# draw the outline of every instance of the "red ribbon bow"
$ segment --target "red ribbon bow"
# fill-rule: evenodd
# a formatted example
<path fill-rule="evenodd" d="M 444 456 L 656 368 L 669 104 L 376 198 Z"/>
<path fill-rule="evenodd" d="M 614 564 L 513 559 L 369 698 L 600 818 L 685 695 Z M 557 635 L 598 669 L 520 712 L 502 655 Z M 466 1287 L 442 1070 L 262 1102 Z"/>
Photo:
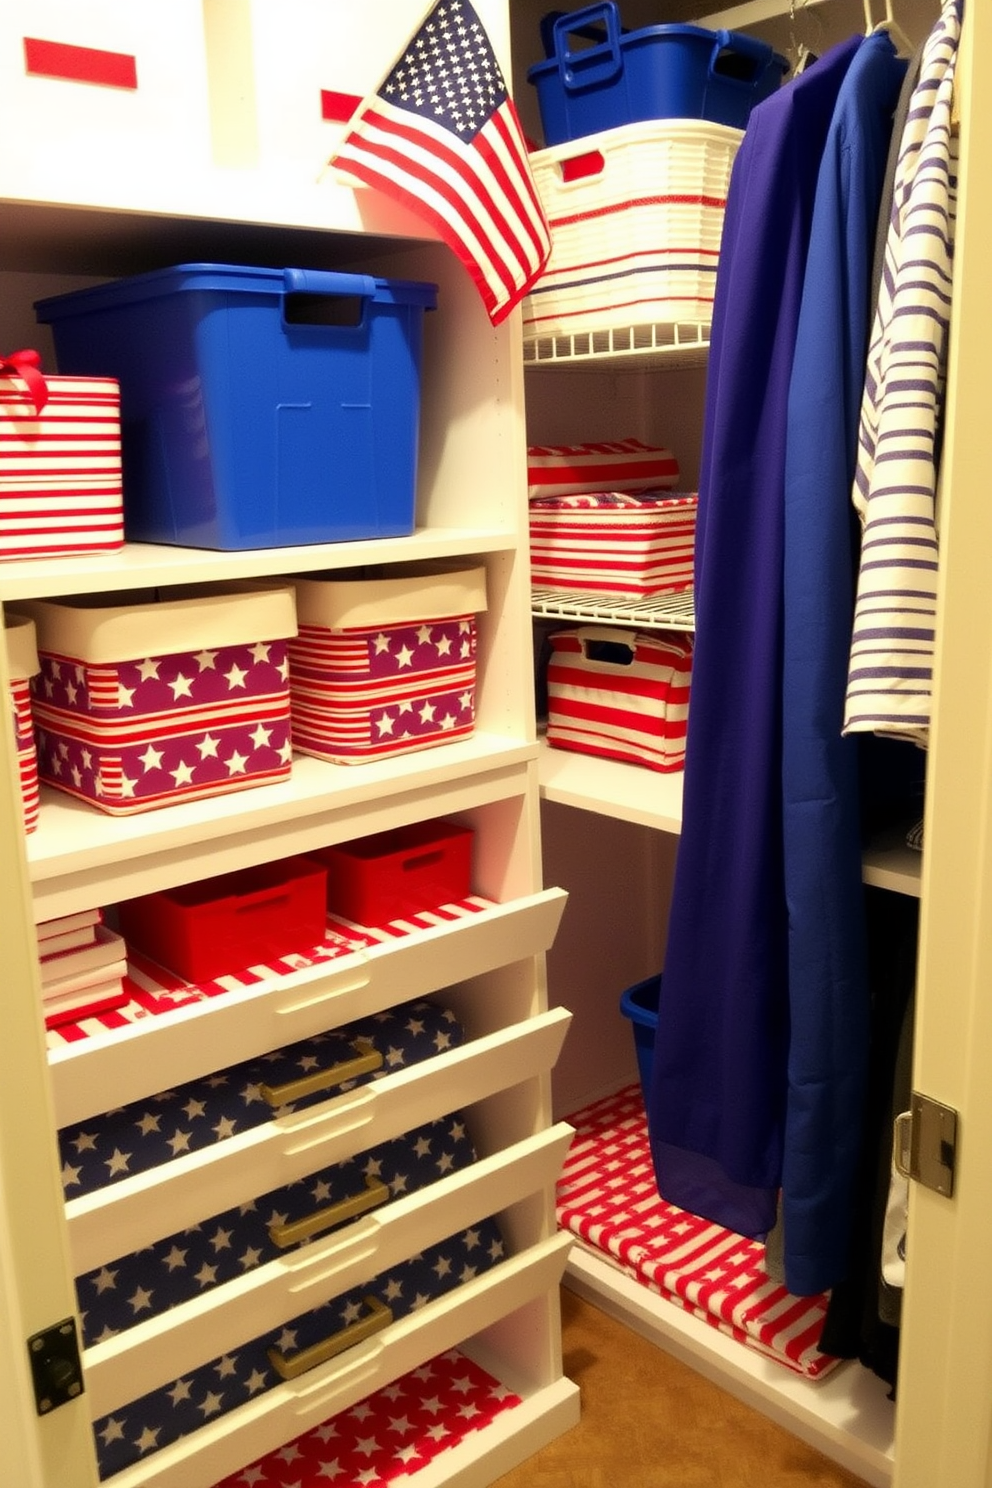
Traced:
<path fill-rule="evenodd" d="M 38 352 L 32 349 L 22 349 L 5 356 L 0 353 L 0 374 L 7 373 L 20 377 L 25 384 L 37 415 L 41 413 L 49 398 L 47 382 L 40 369 L 41 358 Z"/>

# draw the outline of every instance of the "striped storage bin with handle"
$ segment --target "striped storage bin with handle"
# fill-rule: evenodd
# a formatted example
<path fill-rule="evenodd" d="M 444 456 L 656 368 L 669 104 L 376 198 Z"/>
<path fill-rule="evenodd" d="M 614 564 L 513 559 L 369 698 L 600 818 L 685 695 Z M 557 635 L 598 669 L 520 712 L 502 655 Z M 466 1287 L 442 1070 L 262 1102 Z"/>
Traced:
<path fill-rule="evenodd" d="M 692 656 L 691 637 L 672 633 L 651 634 L 608 627 L 587 626 L 558 632 L 550 637 L 551 654 L 547 672 L 548 710 L 547 740 L 553 746 L 584 753 L 605 756 L 667 772 L 683 768 Z"/>

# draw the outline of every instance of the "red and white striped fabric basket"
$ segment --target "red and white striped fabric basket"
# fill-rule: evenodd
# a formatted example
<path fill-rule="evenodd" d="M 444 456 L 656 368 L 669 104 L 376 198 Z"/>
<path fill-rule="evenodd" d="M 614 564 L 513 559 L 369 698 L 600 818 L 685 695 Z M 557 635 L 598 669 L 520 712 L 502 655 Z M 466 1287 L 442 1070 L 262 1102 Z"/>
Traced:
<path fill-rule="evenodd" d="M 23 601 L 17 606 L 36 622 L 41 671 L 31 684 L 41 780 L 117 816 L 287 779 L 291 766 L 290 713 L 286 640 L 296 629 L 293 589 L 258 583 L 207 588 L 195 596 L 108 608 L 98 596 L 62 601 Z"/>
<path fill-rule="evenodd" d="M 531 576 L 533 586 L 572 593 L 611 594 L 644 597 L 683 590 L 692 586 L 697 502 L 696 493 L 635 492 L 606 492 L 539 498 L 529 503 Z"/>
<path fill-rule="evenodd" d="M 18 353 L 0 361 L 0 559 L 65 556 L 119 550 L 124 544 L 119 385 L 115 379 L 42 375 L 22 359 L 32 353 Z"/>
<path fill-rule="evenodd" d="M 28 834 L 36 830 L 39 814 L 39 788 L 38 767 L 31 706 L 30 680 L 39 670 L 34 622 L 27 618 L 7 611 L 4 618 L 13 727 L 21 790 L 24 829 Z"/>
<path fill-rule="evenodd" d="M 486 608 L 485 569 L 457 570 L 408 565 L 397 573 L 384 571 L 363 579 L 297 580 L 296 593 L 299 634 L 289 647 L 294 749 L 338 764 L 362 763 L 461 739 L 472 733 L 475 724 L 476 616 Z"/>
<path fill-rule="evenodd" d="M 665 119 L 625 125 L 530 155 L 535 180 L 551 228 L 552 248 L 547 267 L 523 304 L 523 329 L 526 340 L 641 324 L 710 323 L 730 171 L 744 132 L 703 120 Z"/>
<path fill-rule="evenodd" d="M 649 445 L 633 436 L 613 441 L 589 442 L 573 445 L 539 445 L 528 448 L 528 494 L 531 499 L 604 492 L 631 492 L 673 488 L 679 480 L 679 466 L 675 455 L 665 447 Z"/>
<path fill-rule="evenodd" d="M 766 1271 L 764 1246 L 666 1202 L 657 1192 L 641 1087 L 634 1084 L 567 1117 L 576 1131 L 557 1189 L 558 1224 L 647 1288 L 761 1354 L 810 1379 L 822 1378 L 840 1362 L 818 1348 L 828 1301 L 826 1294 L 797 1298 Z"/>
<path fill-rule="evenodd" d="M 651 634 L 610 627 L 588 626 L 554 632 L 549 639 L 551 651 L 547 671 L 548 715 L 547 738 L 550 745 L 570 750 L 613 758 L 667 772 L 679 770 L 684 764 L 692 653 L 691 637 L 674 633 Z"/>

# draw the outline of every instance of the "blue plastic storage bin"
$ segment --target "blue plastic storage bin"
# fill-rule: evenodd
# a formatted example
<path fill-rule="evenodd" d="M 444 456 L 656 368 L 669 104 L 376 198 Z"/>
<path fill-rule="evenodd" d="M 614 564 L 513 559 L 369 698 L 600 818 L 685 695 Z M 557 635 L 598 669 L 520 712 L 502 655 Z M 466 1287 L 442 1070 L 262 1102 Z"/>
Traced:
<path fill-rule="evenodd" d="M 647 1104 L 650 1089 L 659 1001 L 662 976 L 658 974 L 631 986 L 622 993 L 620 1000 L 620 1008 L 623 1015 L 631 1022 L 640 1082 L 644 1099 Z"/>
<path fill-rule="evenodd" d="M 407 535 L 414 529 L 423 314 L 436 305 L 436 285 L 345 273 L 193 263 L 36 302 L 37 319 L 52 326 L 59 370 L 66 373 L 103 372 L 120 380 L 125 531 L 129 539 L 229 550 Z"/>
<path fill-rule="evenodd" d="M 662 118 L 694 118 L 745 129 L 752 107 L 779 87 L 789 62 L 765 43 L 740 33 L 676 24 L 663 24 L 630 31 L 623 30 L 615 0 L 605 0 L 572 13 L 552 12 L 544 18 L 541 29 L 547 60 L 531 66 L 527 75 L 537 94 L 545 142 L 549 147 L 623 125 Z M 590 44 L 574 48 L 570 42 L 577 37 Z"/>

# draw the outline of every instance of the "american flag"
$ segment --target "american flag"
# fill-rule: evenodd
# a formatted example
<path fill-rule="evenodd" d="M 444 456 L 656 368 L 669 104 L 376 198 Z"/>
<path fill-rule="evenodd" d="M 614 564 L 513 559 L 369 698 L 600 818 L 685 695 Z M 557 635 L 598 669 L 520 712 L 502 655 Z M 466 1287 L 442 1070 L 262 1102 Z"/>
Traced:
<path fill-rule="evenodd" d="M 487 34 L 469 0 L 438 0 L 378 89 L 363 102 L 329 164 L 344 177 L 378 188 L 428 221 L 464 263 L 476 282 L 493 325 L 499 323 L 528 291 L 543 270 L 550 253 L 550 233 L 531 172 L 519 120 Z"/>

